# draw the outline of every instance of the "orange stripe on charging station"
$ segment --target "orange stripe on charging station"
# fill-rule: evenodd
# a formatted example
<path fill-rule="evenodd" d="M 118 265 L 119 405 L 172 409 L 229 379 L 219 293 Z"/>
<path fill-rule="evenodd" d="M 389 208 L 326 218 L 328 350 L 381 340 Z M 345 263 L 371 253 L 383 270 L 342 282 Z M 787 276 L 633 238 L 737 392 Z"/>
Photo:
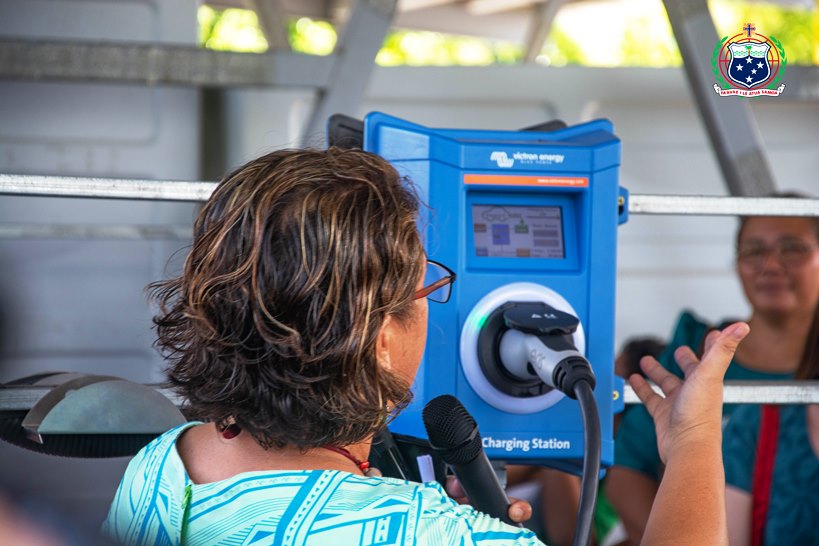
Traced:
<path fill-rule="evenodd" d="M 500 175 L 476 174 L 464 174 L 464 184 L 489 185 L 524 186 L 548 186 L 571 187 L 588 187 L 588 178 L 582 177 L 562 177 L 540 176 Z"/>

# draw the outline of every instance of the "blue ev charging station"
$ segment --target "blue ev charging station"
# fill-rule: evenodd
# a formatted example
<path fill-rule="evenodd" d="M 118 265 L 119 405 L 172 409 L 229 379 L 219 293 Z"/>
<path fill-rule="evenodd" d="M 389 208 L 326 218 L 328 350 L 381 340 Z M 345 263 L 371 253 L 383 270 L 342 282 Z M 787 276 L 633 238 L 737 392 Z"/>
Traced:
<path fill-rule="evenodd" d="M 429 330 L 425 356 L 413 387 L 415 401 L 390 425 L 393 432 L 425 439 L 422 410 L 427 402 L 442 394 L 454 394 L 477 420 L 487 455 L 492 459 L 540 463 L 579 473 L 584 455 L 582 420 L 578 403 L 524 370 L 520 373 L 501 362 L 500 343 L 510 328 L 504 312 L 521 304 L 546 304 L 545 315 L 554 317 L 550 310 L 562 311 L 580 320 L 564 332 L 579 353 L 589 360 L 597 380 L 594 395 L 600 413 L 603 467 L 613 463 L 612 415 L 622 408 L 622 382 L 614 384 L 614 318 L 617 226 L 627 220 L 626 193 L 617 183 L 621 148 L 610 121 L 598 120 L 549 132 L 433 129 L 375 112 L 364 118 L 364 149 L 381 155 L 414 183 L 423 202 L 430 207 L 422 210 L 420 222 L 428 257 L 451 267 L 458 276 L 449 303 L 429 306 Z M 522 365 L 532 371 L 524 356 Z"/>

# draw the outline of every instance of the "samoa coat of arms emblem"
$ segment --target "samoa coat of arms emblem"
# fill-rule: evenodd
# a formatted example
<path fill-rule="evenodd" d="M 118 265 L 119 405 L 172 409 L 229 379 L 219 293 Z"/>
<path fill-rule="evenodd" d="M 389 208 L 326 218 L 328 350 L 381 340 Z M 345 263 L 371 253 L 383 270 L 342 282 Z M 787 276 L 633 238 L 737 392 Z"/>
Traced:
<path fill-rule="evenodd" d="M 725 36 L 717 44 L 713 52 L 712 64 L 717 81 L 714 85 L 715 91 L 721 96 L 737 95 L 746 97 L 761 96 L 778 96 L 783 92 L 785 84 L 780 82 L 787 66 L 787 57 L 781 43 L 776 38 L 766 36 L 756 32 L 756 27 L 751 23 L 747 23 L 739 33 L 731 37 Z"/>

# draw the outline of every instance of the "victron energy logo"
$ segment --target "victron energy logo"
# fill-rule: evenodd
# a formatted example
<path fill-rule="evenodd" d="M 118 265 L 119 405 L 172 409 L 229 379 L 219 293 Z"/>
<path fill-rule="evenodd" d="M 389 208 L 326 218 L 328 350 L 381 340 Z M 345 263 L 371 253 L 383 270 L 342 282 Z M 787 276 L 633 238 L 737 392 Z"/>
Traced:
<path fill-rule="evenodd" d="M 514 166 L 514 160 L 508 156 L 506 152 L 500 151 L 493 151 L 490 156 L 490 160 L 496 162 L 497 166 L 503 168 L 508 168 Z"/>
<path fill-rule="evenodd" d="M 491 151 L 489 160 L 494 162 L 501 168 L 510 168 L 517 163 L 521 165 L 547 165 L 561 164 L 565 161 L 565 156 L 561 154 L 547 153 L 537 153 L 518 151 L 512 152 L 511 158 L 506 151 Z"/>

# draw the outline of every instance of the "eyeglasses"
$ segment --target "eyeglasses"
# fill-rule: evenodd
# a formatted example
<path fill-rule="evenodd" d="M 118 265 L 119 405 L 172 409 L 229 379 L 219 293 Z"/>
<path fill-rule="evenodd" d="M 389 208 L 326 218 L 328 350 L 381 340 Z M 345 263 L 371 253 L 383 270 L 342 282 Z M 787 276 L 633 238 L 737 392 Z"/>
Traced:
<path fill-rule="evenodd" d="M 427 260 L 426 270 L 422 288 L 416 291 L 414 299 L 420 299 L 425 297 L 434 302 L 445 303 L 450 299 L 452 285 L 456 279 L 456 273 L 446 266 L 432 260 Z"/>
<path fill-rule="evenodd" d="M 787 267 L 799 267 L 806 263 L 817 246 L 800 240 L 783 240 L 772 246 L 765 245 L 758 243 L 751 243 L 740 245 L 737 250 L 737 259 L 739 263 L 756 268 L 762 268 L 768 261 L 771 254 L 775 254 L 780 263 Z"/>

